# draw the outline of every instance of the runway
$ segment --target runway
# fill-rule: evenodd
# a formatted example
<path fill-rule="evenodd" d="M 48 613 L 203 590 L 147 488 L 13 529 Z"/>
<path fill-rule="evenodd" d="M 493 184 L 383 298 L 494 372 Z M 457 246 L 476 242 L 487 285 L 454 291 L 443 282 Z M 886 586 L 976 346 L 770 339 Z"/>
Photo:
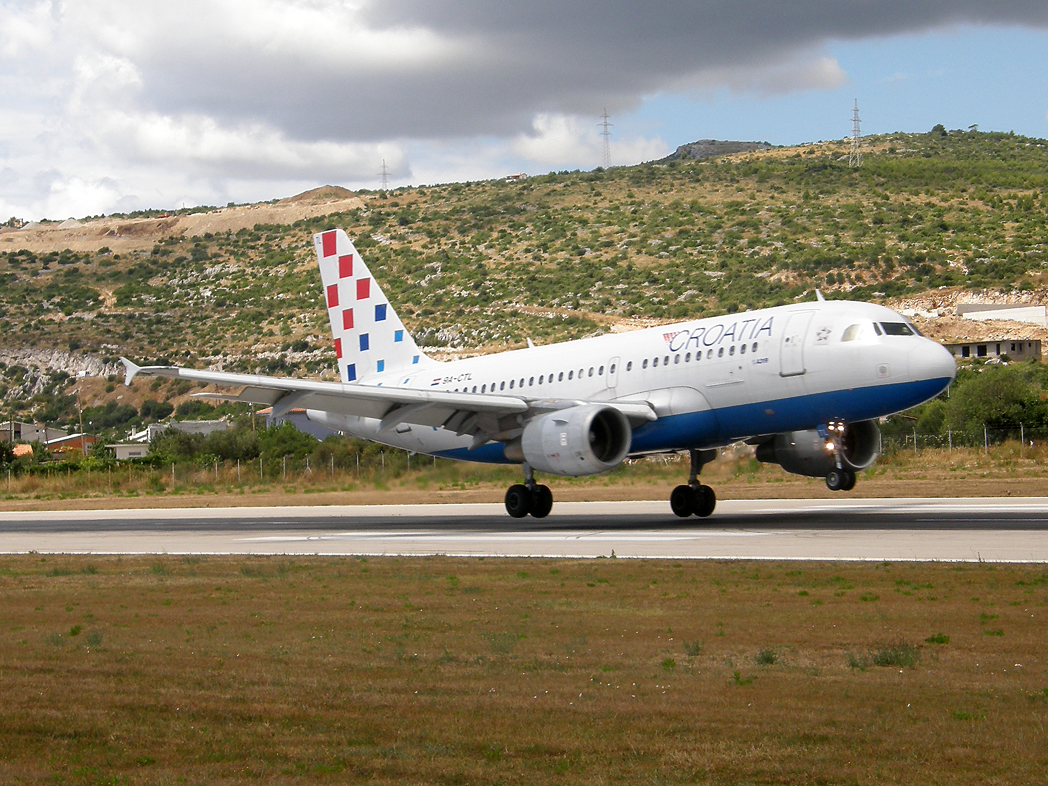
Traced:
<path fill-rule="evenodd" d="M 1048 562 L 1048 500 L 1041 498 L 972 499 L 816 500 L 722 501 L 710 519 L 676 519 L 665 501 L 557 503 L 548 519 L 510 519 L 500 504 L 418 505 L 36 512 L 0 512 L 0 553 L 379 555 L 428 555 L 592 558 L 613 556 L 634 558 Z"/>

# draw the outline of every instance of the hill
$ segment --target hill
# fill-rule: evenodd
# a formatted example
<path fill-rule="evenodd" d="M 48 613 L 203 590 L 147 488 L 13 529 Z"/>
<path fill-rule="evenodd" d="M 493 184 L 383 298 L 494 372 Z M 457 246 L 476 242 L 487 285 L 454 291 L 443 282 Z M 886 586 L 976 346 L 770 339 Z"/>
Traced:
<path fill-rule="evenodd" d="M 508 184 L 502 180 L 357 193 L 329 187 L 291 199 L 258 205 L 87 219 L 63 230 L 52 224 L 0 233 L 0 349 L 91 353 L 111 362 L 118 355 L 240 370 L 332 376 L 334 361 L 310 239 L 312 232 L 338 225 L 352 236 L 420 342 L 439 352 L 480 352 L 522 345 L 526 337 L 547 342 L 667 320 L 720 313 L 811 298 L 817 286 L 828 296 L 948 308 L 961 299 L 1042 300 L 1046 283 L 1045 221 L 1048 214 L 1048 142 L 1008 134 L 952 132 L 941 134 L 896 134 L 868 139 L 862 168 L 849 168 L 846 143 L 833 142 L 584 172 L 560 172 Z M 41 381 L 24 362 L 3 369 L 5 405 L 27 415 L 69 393 L 68 382 Z M 964 323 L 964 330 L 993 330 Z"/>

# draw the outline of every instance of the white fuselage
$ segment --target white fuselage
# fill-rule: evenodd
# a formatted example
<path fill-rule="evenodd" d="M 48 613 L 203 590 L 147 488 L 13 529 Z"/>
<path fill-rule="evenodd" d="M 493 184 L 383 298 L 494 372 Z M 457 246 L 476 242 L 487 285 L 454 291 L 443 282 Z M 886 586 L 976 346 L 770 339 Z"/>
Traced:
<path fill-rule="evenodd" d="M 944 347 L 917 334 L 902 316 L 882 306 L 846 301 L 819 301 L 735 314 L 425 366 L 409 372 L 389 373 L 367 379 L 364 384 L 588 402 L 618 401 L 650 403 L 658 419 L 633 428 L 631 454 L 712 447 L 755 436 L 819 427 L 832 420 L 851 422 L 876 418 L 906 409 L 939 394 L 956 375 L 955 361 Z M 492 443 L 470 451 L 471 439 L 440 428 L 405 425 L 379 433 L 379 420 L 310 410 L 310 418 L 350 434 L 408 450 L 475 461 L 505 462 L 501 444 Z"/>

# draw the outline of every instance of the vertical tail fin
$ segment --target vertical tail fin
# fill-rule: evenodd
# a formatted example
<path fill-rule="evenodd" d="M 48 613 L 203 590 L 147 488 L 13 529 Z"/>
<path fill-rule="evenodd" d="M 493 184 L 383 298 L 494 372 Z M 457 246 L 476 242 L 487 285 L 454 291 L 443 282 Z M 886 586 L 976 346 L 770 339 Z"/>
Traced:
<path fill-rule="evenodd" d="M 352 382 L 385 372 L 411 370 L 434 362 L 421 352 L 343 230 L 339 229 L 315 234 L 314 240 L 335 347 L 341 381 Z"/>

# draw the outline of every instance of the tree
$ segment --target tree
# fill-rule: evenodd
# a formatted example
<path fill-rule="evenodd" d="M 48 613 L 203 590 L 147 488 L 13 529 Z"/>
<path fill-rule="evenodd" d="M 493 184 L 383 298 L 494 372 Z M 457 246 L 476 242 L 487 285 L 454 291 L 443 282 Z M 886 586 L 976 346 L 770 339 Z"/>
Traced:
<path fill-rule="evenodd" d="M 14 464 L 15 458 L 13 448 L 14 447 L 5 441 L 0 443 L 0 469 L 8 469 Z"/>
<path fill-rule="evenodd" d="M 140 410 L 140 416 L 143 421 L 159 421 L 171 415 L 174 410 L 174 406 L 169 402 L 159 402 L 153 399 L 148 399 L 144 401 Z"/>
<path fill-rule="evenodd" d="M 288 456 L 301 460 L 312 453 L 318 442 L 313 436 L 300 431 L 290 422 L 286 422 L 278 426 L 272 427 L 259 432 L 258 441 L 263 457 L 269 460 L 273 460 Z"/>
<path fill-rule="evenodd" d="M 1039 425 L 1044 424 L 1046 412 L 1045 403 L 1040 400 L 1038 386 L 1030 379 L 1028 370 L 1021 366 L 986 367 L 962 384 L 955 387 L 945 406 L 945 422 L 949 428 L 961 431 L 981 431 L 984 425 L 996 429 L 1019 428 L 1020 424 Z"/>

